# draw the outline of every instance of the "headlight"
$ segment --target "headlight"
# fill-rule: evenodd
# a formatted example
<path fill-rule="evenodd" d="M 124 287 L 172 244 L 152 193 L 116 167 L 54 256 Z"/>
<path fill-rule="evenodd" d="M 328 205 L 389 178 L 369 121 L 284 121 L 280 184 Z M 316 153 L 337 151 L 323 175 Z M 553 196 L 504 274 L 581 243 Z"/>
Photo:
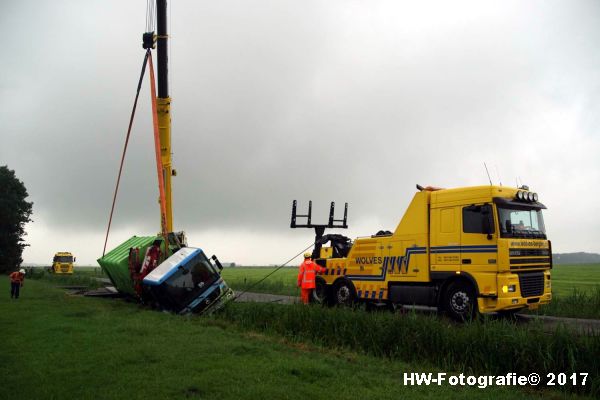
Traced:
<path fill-rule="evenodd" d="M 516 285 L 512 284 L 514 285 L 504 285 L 502 288 L 502 292 L 505 293 L 511 293 L 516 291 Z"/>
<path fill-rule="evenodd" d="M 518 191 L 516 195 L 517 200 L 523 200 L 523 196 L 524 192 L 520 191 Z"/>
<path fill-rule="evenodd" d="M 532 192 L 528 192 L 527 195 L 527 200 L 531 202 L 532 201 L 534 200 L 533 195 L 533 193 Z"/>
<path fill-rule="evenodd" d="M 538 195 L 537 193 L 533 193 L 533 201 L 537 202 L 538 200 Z"/>

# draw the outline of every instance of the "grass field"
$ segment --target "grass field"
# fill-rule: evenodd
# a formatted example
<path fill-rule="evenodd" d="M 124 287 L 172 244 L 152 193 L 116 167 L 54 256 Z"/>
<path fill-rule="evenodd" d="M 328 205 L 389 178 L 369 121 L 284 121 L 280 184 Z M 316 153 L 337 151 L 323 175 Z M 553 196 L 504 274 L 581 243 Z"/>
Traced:
<path fill-rule="evenodd" d="M 552 271 L 552 285 L 553 293 L 558 296 L 570 295 L 574 289 L 581 293 L 591 293 L 597 289 L 600 285 L 600 264 L 582 264 L 578 265 L 555 265 Z"/>
<path fill-rule="evenodd" d="M 552 283 L 554 298 L 553 302 L 549 305 L 541 308 L 538 312 L 547 315 L 583 318 L 600 318 L 600 264 L 588 264 L 586 265 L 556 265 L 552 271 Z M 257 292 L 298 296 L 299 292 L 296 283 L 297 268 L 286 267 L 276 272 L 265 281 L 253 287 L 259 280 L 274 270 L 274 268 L 264 268 L 237 267 L 223 269 L 223 275 L 227 282 L 237 291 L 249 290 Z"/>
<path fill-rule="evenodd" d="M 282 268 L 276 272 L 267 279 L 256 286 L 253 286 L 268 274 L 274 271 L 276 268 L 266 267 L 236 267 L 234 268 L 224 268 L 222 272 L 222 276 L 233 289 L 237 291 L 241 291 L 249 289 L 255 292 L 295 296 L 299 296 L 299 290 L 296 285 L 298 271 L 298 267 L 286 267 Z"/>
<path fill-rule="evenodd" d="M 5 288 L 5 294 L 0 296 L 0 372 L 3 377 L 0 392 L 1 399 L 155 399 L 162 398 L 268 399 L 326 399 L 339 398 L 384 399 L 415 398 L 510 399 L 541 398 L 560 399 L 571 395 L 562 392 L 491 387 L 484 389 L 451 387 L 447 385 L 424 387 L 402 385 L 402 373 L 409 371 L 440 371 L 422 361 L 404 362 L 331 345 L 325 348 L 301 335 L 261 334 L 230 317 L 247 315 L 248 308 L 228 311 L 220 318 L 182 317 L 148 310 L 123 300 L 87 298 L 67 295 L 47 280 L 27 280 L 20 300 L 10 300 L 8 293 L 8 278 L 0 277 L 0 286 Z M 304 312 L 301 307 L 288 308 Z"/>

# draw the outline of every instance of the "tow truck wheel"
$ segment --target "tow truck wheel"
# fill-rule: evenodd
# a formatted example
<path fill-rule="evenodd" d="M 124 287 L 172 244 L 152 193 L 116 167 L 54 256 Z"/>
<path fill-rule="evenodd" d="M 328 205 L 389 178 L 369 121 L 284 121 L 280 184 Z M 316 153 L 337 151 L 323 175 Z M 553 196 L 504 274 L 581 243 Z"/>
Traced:
<path fill-rule="evenodd" d="M 473 319 L 477 311 L 477 304 L 475 291 L 469 283 L 462 281 L 455 281 L 449 285 L 445 292 L 442 305 L 447 314 L 452 318 L 459 321 L 467 321 Z"/>
<path fill-rule="evenodd" d="M 311 302 L 318 304 L 328 304 L 328 298 L 327 294 L 328 290 L 325 280 L 317 276 L 315 284 L 315 290 L 312 291 Z"/>
<path fill-rule="evenodd" d="M 336 305 L 347 306 L 351 306 L 355 303 L 356 297 L 355 290 L 353 285 L 350 281 L 346 280 L 340 280 L 334 285 L 333 296 L 333 300 Z"/>

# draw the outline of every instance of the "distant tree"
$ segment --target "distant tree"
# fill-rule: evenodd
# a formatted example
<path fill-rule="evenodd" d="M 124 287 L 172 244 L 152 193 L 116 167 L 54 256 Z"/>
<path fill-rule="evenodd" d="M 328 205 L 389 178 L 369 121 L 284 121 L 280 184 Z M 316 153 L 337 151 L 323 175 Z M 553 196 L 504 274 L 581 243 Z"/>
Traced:
<path fill-rule="evenodd" d="M 16 177 L 15 173 L 6 166 L 0 166 L 0 273 L 9 272 L 17 269 L 22 263 L 22 253 L 24 248 L 29 245 L 24 243 L 23 237 L 26 235 L 24 228 L 26 223 L 31 221 L 30 217 L 32 213 L 32 209 L 33 203 L 26 201 L 28 194 L 24 184 Z"/>

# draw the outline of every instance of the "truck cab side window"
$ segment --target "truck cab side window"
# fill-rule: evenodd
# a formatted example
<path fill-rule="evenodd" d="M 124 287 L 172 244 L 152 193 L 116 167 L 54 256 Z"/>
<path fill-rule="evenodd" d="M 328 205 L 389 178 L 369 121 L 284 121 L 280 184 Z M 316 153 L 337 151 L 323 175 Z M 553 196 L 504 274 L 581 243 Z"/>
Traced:
<path fill-rule="evenodd" d="M 483 205 L 473 205 L 464 207 L 462 211 L 463 221 L 463 232 L 468 233 L 490 234 L 494 232 L 492 208 L 487 204 Z"/>

